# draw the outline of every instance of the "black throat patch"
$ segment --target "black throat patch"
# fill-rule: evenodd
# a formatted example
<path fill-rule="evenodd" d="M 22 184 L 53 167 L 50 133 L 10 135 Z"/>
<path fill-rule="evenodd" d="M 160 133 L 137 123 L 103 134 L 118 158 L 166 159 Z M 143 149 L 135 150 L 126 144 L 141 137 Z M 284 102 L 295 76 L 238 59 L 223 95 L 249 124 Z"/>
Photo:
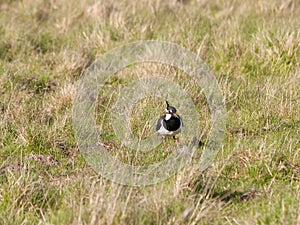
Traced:
<path fill-rule="evenodd" d="M 172 115 L 170 119 L 169 120 L 165 120 L 164 118 L 163 122 L 163 126 L 169 131 L 175 131 L 180 128 L 180 118 L 178 118 Z"/>

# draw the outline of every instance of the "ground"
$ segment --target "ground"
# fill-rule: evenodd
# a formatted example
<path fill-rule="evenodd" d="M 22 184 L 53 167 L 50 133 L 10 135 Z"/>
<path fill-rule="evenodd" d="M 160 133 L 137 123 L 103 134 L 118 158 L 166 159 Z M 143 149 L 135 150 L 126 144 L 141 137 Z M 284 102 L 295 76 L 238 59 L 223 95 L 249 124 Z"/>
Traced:
<path fill-rule="evenodd" d="M 300 224 L 300 68 L 300 2 L 289 0 L 243 0 L 214 1 L 204 0 L 176 1 L 145 0 L 137 1 L 97 1 L 93 0 L 77 1 L 8 0 L 0 2 L 0 205 L 0 224 Z M 112 49 L 136 40 L 159 40 L 173 42 L 199 55 L 213 73 L 223 94 L 227 110 L 227 124 L 223 145 L 213 164 L 202 174 L 196 169 L 211 126 L 209 108 L 200 87 L 184 73 L 169 66 L 147 63 L 131 66 L 112 76 L 99 92 L 97 103 L 97 127 L 101 132 L 103 145 L 107 146 L 111 154 L 127 164 L 140 165 L 161 161 L 170 154 L 160 146 L 154 151 L 137 154 L 120 145 L 111 126 L 111 104 L 116 101 L 120 89 L 129 84 L 132 80 L 149 74 L 173 80 L 189 94 L 199 113 L 199 124 L 201 143 L 192 162 L 164 182 L 144 187 L 122 186 L 103 177 L 94 171 L 79 151 L 72 123 L 72 110 L 77 84 L 93 61 Z M 136 137 L 145 138 L 152 132 L 149 118 L 156 118 L 164 112 L 164 96 L 160 98 L 147 98 L 138 103 L 132 113 L 131 127 Z M 168 140 L 167 145 L 172 148 L 174 140 Z"/>

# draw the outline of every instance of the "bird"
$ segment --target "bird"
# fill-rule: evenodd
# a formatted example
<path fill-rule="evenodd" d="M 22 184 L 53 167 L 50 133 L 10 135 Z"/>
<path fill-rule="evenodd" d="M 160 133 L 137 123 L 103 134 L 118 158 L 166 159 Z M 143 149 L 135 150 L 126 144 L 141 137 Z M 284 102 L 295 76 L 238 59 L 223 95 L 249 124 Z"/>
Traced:
<path fill-rule="evenodd" d="M 165 114 L 160 117 L 157 121 L 156 129 L 157 133 L 163 137 L 163 142 L 165 147 L 164 139 L 165 141 L 165 137 L 170 136 L 172 136 L 178 146 L 178 141 L 175 137 L 176 134 L 180 133 L 183 129 L 183 121 L 181 117 L 176 113 L 177 111 L 175 107 L 171 106 L 170 105 L 168 101 L 166 101 L 167 106 L 165 110 Z"/>

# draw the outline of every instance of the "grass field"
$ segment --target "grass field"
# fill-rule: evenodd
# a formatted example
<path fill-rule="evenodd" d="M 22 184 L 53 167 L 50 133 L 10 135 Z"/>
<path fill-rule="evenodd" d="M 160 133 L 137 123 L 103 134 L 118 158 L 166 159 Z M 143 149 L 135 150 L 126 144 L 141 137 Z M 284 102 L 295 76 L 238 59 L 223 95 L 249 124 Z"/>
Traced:
<path fill-rule="evenodd" d="M 215 0 L 166 1 L 158 0 L 124 1 L 26 0 L 0 0 L 0 224 L 300 224 L 300 6 L 299 0 L 243 0 Z M 91 63 L 106 52 L 123 44 L 138 40 L 159 40 L 177 43 L 199 55 L 214 73 L 225 98 L 228 115 L 227 126 L 224 143 L 213 165 L 202 174 L 197 173 L 197 157 L 177 174 L 164 182 L 145 187 L 122 186 L 102 177 L 91 168 L 80 153 L 72 127 L 72 109 L 77 82 Z M 97 124 L 102 132 L 103 141 L 111 150 L 112 154 L 124 162 L 136 165 L 159 161 L 168 156 L 160 147 L 152 153 L 133 154 L 120 145 L 112 130 L 109 116 L 111 104 L 115 101 L 119 90 L 134 79 L 151 74 L 171 79 L 187 91 L 199 112 L 200 130 L 204 132 L 201 141 L 205 142 L 210 126 L 210 112 L 200 88 L 185 74 L 170 67 L 151 63 L 144 63 L 123 70 L 111 77 L 100 92 L 97 104 Z M 135 108 L 131 118 L 140 118 L 131 125 L 136 135 L 144 139 L 153 131 L 145 125 L 149 116 L 154 118 L 163 113 L 164 102 L 159 97 L 142 100 Z M 173 142 L 169 140 L 167 144 L 171 146 Z M 150 104 L 145 111 L 145 104 Z"/>

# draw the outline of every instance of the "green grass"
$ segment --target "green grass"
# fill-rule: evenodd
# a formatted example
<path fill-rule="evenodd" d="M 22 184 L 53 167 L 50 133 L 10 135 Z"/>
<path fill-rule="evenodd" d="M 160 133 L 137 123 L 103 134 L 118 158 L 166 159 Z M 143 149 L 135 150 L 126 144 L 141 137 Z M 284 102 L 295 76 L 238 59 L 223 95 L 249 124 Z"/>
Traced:
<path fill-rule="evenodd" d="M 300 99 L 300 24 L 299 19 L 300 1 L 269 1 L 265 0 L 225 1 L 192 0 L 185 4 L 173 1 L 91 1 L 15 1 L 0 1 L 0 215 L 0 224 L 300 224 Z M 141 187 L 122 186 L 108 180 L 94 172 L 80 153 L 72 126 L 72 106 L 76 91 L 76 82 L 81 79 L 86 68 L 96 59 L 111 49 L 132 41 L 149 39 L 174 42 L 189 49 L 201 57 L 214 73 L 225 98 L 228 115 L 227 127 L 224 144 L 212 166 L 201 175 L 197 171 L 202 146 L 191 163 L 169 179 L 156 185 Z M 97 127 L 101 132 L 102 141 L 110 148 L 110 153 L 121 161 L 134 165 L 144 165 L 160 161 L 169 155 L 173 146 L 172 140 L 168 140 L 169 152 L 165 152 L 161 146 L 149 153 L 135 152 L 121 146 L 113 131 L 110 119 L 111 108 L 121 90 L 133 80 L 146 76 L 158 76 L 173 80 L 189 94 L 199 113 L 199 129 L 203 132 L 202 141 L 206 140 L 210 126 L 210 114 L 205 97 L 195 82 L 182 72 L 168 66 L 151 63 L 144 63 L 131 66 L 113 75 L 99 92 L 97 104 Z M 163 111 L 165 95 L 160 98 L 147 98 L 136 105 L 131 116 L 133 133 L 143 141 L 153 130 L 149 118 L 157 118 Z"/>

